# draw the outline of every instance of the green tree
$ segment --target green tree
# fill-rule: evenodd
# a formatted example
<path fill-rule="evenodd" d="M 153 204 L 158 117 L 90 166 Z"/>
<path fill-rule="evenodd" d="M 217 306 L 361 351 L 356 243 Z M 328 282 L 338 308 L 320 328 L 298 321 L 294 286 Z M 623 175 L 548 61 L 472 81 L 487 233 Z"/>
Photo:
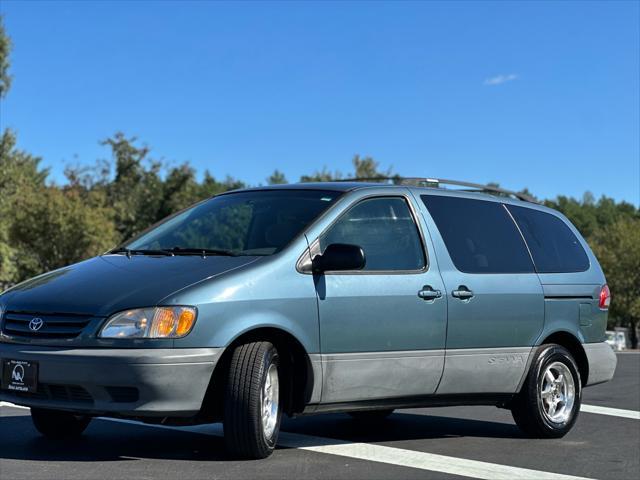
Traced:
<path fill-rule="evenodd" d="M 0 16 L 0 99 L 4 97 L 9 89 L 10 88 L 12 79 L 9 73 L 10 63 L 9 56 L 10 58 L 11 42 L 5 31 L 2 16 Z"/>
<path fill-rule="evenodd" d="M 288 182 L 285 175 L 280 171 L 277 168 L 267 179 L 268 186 L 269 185 L 287 184 Z"/>
<path fill-rule="evenodd" d="M 517 193 L 519 193 L 526 196 L 535 201 L 539 201 L 537 197 L 526 187 L 524 188 Z"/>
<path fill-rule="evenodd" d="M 160 176 L 161 163 L 148 158 L 149 148 L 145 146 L 136 146 L 136 137 L 128 138 L 121 132 L 117 132 L 114 136 L 106 139 L 101 144 L 110 148 L 115 166 L 115 178 L 107 186 L 107 196 L 109 203 L 115 211 L 115 217 L 116 228 L 121 239 L 127 239 L 138 233 L 157 221 L 160 217 L 161 210 L 164 199 L 163 182 Z"/>
<path fill-rule="evenodd" d="M 17 259 L 22 257 L 22 253 L 16 245 L 15 241 L 10 234 L 11 229 L 16 220 L 16 215 L 20 207 L 19 202 L 22 197 L 35 197 L 36 193 L 43 187 L 48 171 L 40 168 L 40 159 L 16 148 L 16 136 L 9 130 L 5 130 L 0 137 L 0 291 L 24 278 L 17 267 Z"/>
<path fill-rule="evenodd" d="M 354 177 L 356 178 L 373 179 L 393 177 L 392 169 L 390 167 L 386 170 L 379 170 L 379 162 L 375 161 L 372 157 L 368 156 L 362 158 L 357 154 L 352 158 L 352 163 L 354 170 Z"/>
<path fill-rule="evenodd" d="M 225 179 L 221 182 L 217 181 L 213 175 L 206 169 L 203 180 L 199 187 L 200 194 L 198 198 L 203 199 L 211 197 L 227 191 L 244 188 L 247 186 L 244 182 L 227 175 Z"/>
<path fill-rule="evenodd" d="M 392 168 L 384 170 L 380 170 L 379 162 L 375 161 L 371 156 L 362 157 L 357 153 L 352 159 L 353 172 L 345 178 L 372 179 L 371 180 L 395 177 L 399 180 L 401 178 L 396 174 L 394 174 Z M 339 171 L 331 172 L 325 166 L 323 169 L 310 175 L 303 175 L 300 180 L 302 182 L 321 182 L 341 180 L 345 179 L 344 175 Z"/>
<path fill-rule="evenodd" d="M 224 180 L 221 184 L 222 190 L 223 192 L 245 188 L 248 187 L 246 183 L 240 180 L 236 179 L 231 176 L 227 175 Z"/>
<path fill-rule="evenodd" d="M 200 187 L 196 180 L 194 170 L 189 164 L 184 164 L 170 170 L 163 183 L 163 196 L 155 222 L 177 211 L 185 208 L 199 201 L 204 197 Z"/>
<path fill-rule="evenodd" d="M 201 183 L 197 181 L 195 170 L 187 163 L 168 169 L 163 162 L 150 158 L 148 147 L 139 145 L 136 137 L 128 137 L 119 132 L 101 143 L 110 148 L 115 169 L 113 181 L 104 180 L 104 168 L 98 177 L 100 182 L 80 181 L 85 186 L 93 184 L 91 188 L 105 188 L 109 204 L 115 211 L 114 216 L 117 230 L 121 240 L 126 240 L 174 212 L 191 205 L 201 200 L 226 191 L 242 188 L 246 186 L 244 182 L 228 176 L 222 181 L 218 181 L 207 170 Z"/>
<path fill-rule="evenodd" d="M 20 250 L 20 254 L 15 260 L 15 266 L 21 280 L 95 256 L 114 246 L 118 237 L 112 218 L 113 210 L 104 206 L 105 200 L 100 192 L 91 192 L 78 187 L 42 186 L 25 195 L 21 195 L 16 204 L 15 219 L 10 228 L 9 233 L 12 243 Z"/>
<path fill-rule="evenodd" d="M 547 200 L 542 203 L 549 207 L 558 210 L 568 217 L 581 233 L 584 236 L 588 239 L 596 232 L 609 226 L 621 219 L 638 218 L 639 213 L 637 208 L 628 202 L 616 202 L 610 197 L 602 196 L 597 202 L 591 192 L 586 192 L 581 200 L 564 196 L 559 196 L 553 200 Z"/>
<path fill-rule="evenodd" d="M 323 167 L 322 170 L 314 172 L 313 174 L 301 176 L 300 181 L 305 183 L 310 182 L 322 182 L 339 180 L 343 178 L 343 175 L 338 171 L 334 172 L 330 172 L 326 167 Z"/>
<path fill-rule="evenodd" d="M 609 319 L 612 324 L 629 328 L 632 343 L 635 349 L 638 343 L 636 328 L 640 319 L 640 220 L 634 219 L 620 219 L 605 229 L 598 230 L 592 237 L 591 246 L 599 261 L 605 273 L 612 295 L 612 300 Z"/>

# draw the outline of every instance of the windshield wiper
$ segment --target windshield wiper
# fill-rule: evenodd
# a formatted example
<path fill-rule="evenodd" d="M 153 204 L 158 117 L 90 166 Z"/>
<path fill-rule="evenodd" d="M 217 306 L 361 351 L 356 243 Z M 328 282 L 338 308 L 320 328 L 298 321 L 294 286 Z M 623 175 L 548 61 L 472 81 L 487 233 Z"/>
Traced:
<path fill-rule="evenodd" d="M 148 255 L 152 256 L 155 255 L 170 256 L 174 256 L 174 252 L 169 250 L 159 249 L 129 249 L 124 247 L 120 247 L 115 249 L 108 252 L 110 254 L 124 254 L 129 258 L 133 255 Z"/>
<path fill-rule="evenodd" d="M 117 248 L 108 252 L 110 254 L 124 254 L 129 258 L 133 255 L 160 255 L 164 256 L 189 255 L 196 255 L 204 257 L 209 256 L 238 256 L 238 253 L 231 250 L 219 249 L 191 248 L 179 247 L 177 246 L 170 249 L 129 249 L 125 247 Z"/>
<path fill-rule="evenodd" d="M 188 248 L 176 246 L 171 249 L 167 251 L 175 255 L 201 255 L 204 259 L 207 255 L 214 256 L 238 256 L 238 253 L 231 250 L 221 249 L 194 248 Z"/>

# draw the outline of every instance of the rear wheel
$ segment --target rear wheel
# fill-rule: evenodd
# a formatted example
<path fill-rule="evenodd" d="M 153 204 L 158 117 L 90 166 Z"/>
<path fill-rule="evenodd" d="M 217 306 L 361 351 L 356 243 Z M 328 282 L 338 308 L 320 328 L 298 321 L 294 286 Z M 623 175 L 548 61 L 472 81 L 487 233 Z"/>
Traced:
<path fill-rule="evenodd" d="M 380 421 L 385 419 L 393 413 L 394 409 L 386 409 L 382 410 L 360 411 L 349 412 L 349 415 L 354 419 L 358 421 L 367 422 L 371 422 Z"/>
<path fill-rule="evenodd" d="M 535 355 L 529 373 L 520 393 L 516 396 L 511 407 L 513 417 L 517 425 L 529 436 L 537 438 L 556 438 L 564 436 L 573 426 L 579 413 L 581 401 L 581 380 L 577 366 L 572 356 L 564 347 L 554 344 L 541 346 Z"/>
<path fill-rule="evenodd" d="M 31 408 L 31 418 L 36 429 L 43 435 L 47 437 L 56 439 L 77 437 L 81 435 L 90 423 L 91 417 L 83 415 L 78 415 L 68 412 L 36 408 Z"/>
<path fill-rule="evenodd" d="M 237 346 L 232 355 L 225 389 L 224 408 L 224 438 L 227 449 L 232 455 L 244 458 L 260 459 L 269 456 L 275 448 L 281 423 L 279 357 L 275 346 L 268 342 L 253 342 Z"/>

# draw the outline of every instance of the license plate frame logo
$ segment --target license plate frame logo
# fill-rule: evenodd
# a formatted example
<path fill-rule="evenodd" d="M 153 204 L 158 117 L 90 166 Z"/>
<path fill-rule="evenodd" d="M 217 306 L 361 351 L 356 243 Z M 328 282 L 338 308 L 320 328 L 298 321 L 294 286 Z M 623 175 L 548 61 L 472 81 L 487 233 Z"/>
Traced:
<path fill-rule="evenodd" d="M 38 380 L 38 363 L 31 361 L 4 359 L 2 362 L 2 375 L 1 388 L 12 392 L 23 393 L 33 393 L 37 392 Z"/>

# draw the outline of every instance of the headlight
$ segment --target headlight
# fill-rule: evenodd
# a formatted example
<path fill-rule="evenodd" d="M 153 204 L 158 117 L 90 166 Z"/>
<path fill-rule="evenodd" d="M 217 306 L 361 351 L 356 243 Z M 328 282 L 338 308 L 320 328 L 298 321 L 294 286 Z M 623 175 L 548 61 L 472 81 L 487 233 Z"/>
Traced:
<path fill-rule="evenodd" d="M 193 307 L 157 307 L 128 310 L 114 314 L 109 318 L 99 334 L 100 338 L 178 338 L 186 336 L 192 329 L 197 317 L 197 310 Z"/>

